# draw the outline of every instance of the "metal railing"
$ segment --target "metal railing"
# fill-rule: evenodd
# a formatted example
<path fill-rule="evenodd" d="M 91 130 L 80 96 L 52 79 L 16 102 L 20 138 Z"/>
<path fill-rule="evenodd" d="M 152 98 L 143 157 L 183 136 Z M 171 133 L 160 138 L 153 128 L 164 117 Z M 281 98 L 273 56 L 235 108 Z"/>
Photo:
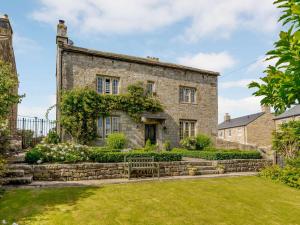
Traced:
<path fill-rule="evenodd" d="M 56 121 L 43 119 L 40 119 L 36 117 L 32 117 L 18 116 L 16 120 L 17 121 L 10 121 L 11 132 L 16 136 L 22 138 L 22 148 L 24 149 L 29 147 L 33 147 L 40 142 L 44 137 L 48 135 L 49 131 L 54 130 L 56 130 Z"/>

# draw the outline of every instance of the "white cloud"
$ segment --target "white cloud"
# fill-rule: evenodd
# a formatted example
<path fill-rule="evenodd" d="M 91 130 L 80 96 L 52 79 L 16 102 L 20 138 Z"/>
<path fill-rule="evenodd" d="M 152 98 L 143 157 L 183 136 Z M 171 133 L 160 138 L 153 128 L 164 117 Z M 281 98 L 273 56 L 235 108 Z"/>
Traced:
<path fill-rule="evenodd" d="M 14 48 L 15 52 L 21 54 L 26 54 L 38 51 L 39 51 L 43 48 L 40 45 L 33 40 L 29 38 L 22 36 L 21 36 L 17 33 L 16 32 L 13 36 L 13 40 Z"/>
<path fill-rule="evenodd" d="M 39 0 L 41 6 L 32 13 L 32 17 L 39 21 L 55 25 L 59 19 L 65 19 L 69 25 L 75 28 L 80 32 L 105 34 L 116 33 L 118 34 L 140 32 L 145 32 L 172 25 L 178 22 L 187 21 L 187 26 L 184 28 L 182 37 L 186 40 L 191 41 L 196 41 L 206 36 L 217 38 L 222 38 L 230 36 L 232 32 L 240 28 L 243 29 L 254 30 L 268 33 L 275 30 L 277 21 L 278 11 L 272 4 L 273 0 L 189 0 L 116 0 L 112 1 L 100 0 Z"/>
<path fill-rule="evenodd" d="M 213 53 L 201 53 L 201 52 L 194 55 L 189 55 L 182 57 L 178 58 L 178 62 L 185 65 L 204 69 L 216 71 L 220 72 L 226 69 L 233 67 L 236 63 L 235 59 L 228 53 L 227 52 Z"/>
<path fill-rule="evenodd" d="M 218 100 L 219 108 L 219 116 L 218 114 L 219 119 L 219 123 L 223 122 L 224 118 L 223 118 L 225 113 L 229 113 L 231 116 L 233 118 L 259 112 L 261 111 L 260 102 L 261 98 L 252 96 L 244 98 L 238 99 L 232 99 L 219 96 Z"/>
<path fill-rule="evenodd" d="M 266 61 L 267 57 L 265 56 L 261 56 L 257 58 L 257 61 L 250 65 L 247 70 L 247 73 L 251 73 L 256 72 L 257 74 L 257 72 L 261 73 L 270 65 L 275 65 L 275 64 L 277 61 L 277 59 L 267 60 Z"/>
<path fill-rule="evenodd" d="M 260 84 L 261 80 L 257 79 L 240 79 L 242 80 L 230 81 L 224 82 L 220 82 L 219 87 L 223 89 L 236 88 L 247 88 L 247 87 L 252 81 L 259 82 Z"/>

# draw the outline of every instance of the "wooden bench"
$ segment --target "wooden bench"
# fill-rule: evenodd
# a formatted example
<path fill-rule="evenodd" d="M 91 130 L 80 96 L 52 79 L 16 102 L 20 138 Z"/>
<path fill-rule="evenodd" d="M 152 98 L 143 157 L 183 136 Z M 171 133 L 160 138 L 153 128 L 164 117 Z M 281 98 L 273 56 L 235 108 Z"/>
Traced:
<path fill-rule="evenodd" d="M 159 179 L 160 175 L 160 172 L 159 163 L 154 161 L 154 157 L 130 157 L 126 158 L 125 156 L 124 160 L 125 164 L 125 174 L 128 173 L 128 179 L 130 179 L 132 174 L 134 171 L 139 172 L 145 172 L 148 174 L 149 172 L 152 173 L 152 177 L 154 177 L 155 171 L 157 172 L 157 176 Z"/>

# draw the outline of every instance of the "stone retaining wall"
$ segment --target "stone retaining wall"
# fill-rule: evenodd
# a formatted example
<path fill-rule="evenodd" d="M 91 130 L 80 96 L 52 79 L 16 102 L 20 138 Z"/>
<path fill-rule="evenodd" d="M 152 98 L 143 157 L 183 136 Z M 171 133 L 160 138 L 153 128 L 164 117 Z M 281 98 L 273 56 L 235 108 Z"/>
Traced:
<path fill-rule="evenodd" d="M 78 164 L 53 164 L 31 165 L 21 165 L 15 164 L 9 165 L 10 169 L 23 169 L 26 175 L 33 175 L 33 180 L 40 181 L 67 181 L 82 180 L 105 179 L 113 179 L 126 177 L 124 174 L 124 163 L 80 163 Z M 262 160 L 226 160 L 222 161 L 203 161 L 191 162 L 187 161 L 173 162 L 160 162 L 160 176 L 184 176 L 189 175 L 189 169 L 202 167 L 222 165 L 225 167 L 225 172 L 236 172 L 257 171 L 267 165 L 271 165 L 272 161 Z"/>
<path fill-rule="evenodd" d="M 215 166 L 221 165 L 224 166 L 225 170 L 225 173 L 236 172 L 256 172 L 265 167 L 268 166 L 272 165 L 274 163 L 270 160 L 264 160 L 258 159 L 246 160 L 239 159 L 235 160 L 225 160 L 215 161 Z"/>

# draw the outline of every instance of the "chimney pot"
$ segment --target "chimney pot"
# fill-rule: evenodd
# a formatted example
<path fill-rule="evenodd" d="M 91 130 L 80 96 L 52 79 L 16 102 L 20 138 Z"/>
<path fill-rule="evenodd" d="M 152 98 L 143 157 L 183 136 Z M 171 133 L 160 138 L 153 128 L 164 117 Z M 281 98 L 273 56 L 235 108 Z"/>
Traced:
<path fill-rule="evenodd" d="M 231 117 L 230 117 L 229 113 L 225 113 L 224 118 L 224 120 L 225 122 L 230 121 Z"/>
<path fill-rule="evenodd" d="M 261 105 L 261 111 L 265 113 L 271 113 L 271 109 L 270 106 L 266 105 Z"/>

